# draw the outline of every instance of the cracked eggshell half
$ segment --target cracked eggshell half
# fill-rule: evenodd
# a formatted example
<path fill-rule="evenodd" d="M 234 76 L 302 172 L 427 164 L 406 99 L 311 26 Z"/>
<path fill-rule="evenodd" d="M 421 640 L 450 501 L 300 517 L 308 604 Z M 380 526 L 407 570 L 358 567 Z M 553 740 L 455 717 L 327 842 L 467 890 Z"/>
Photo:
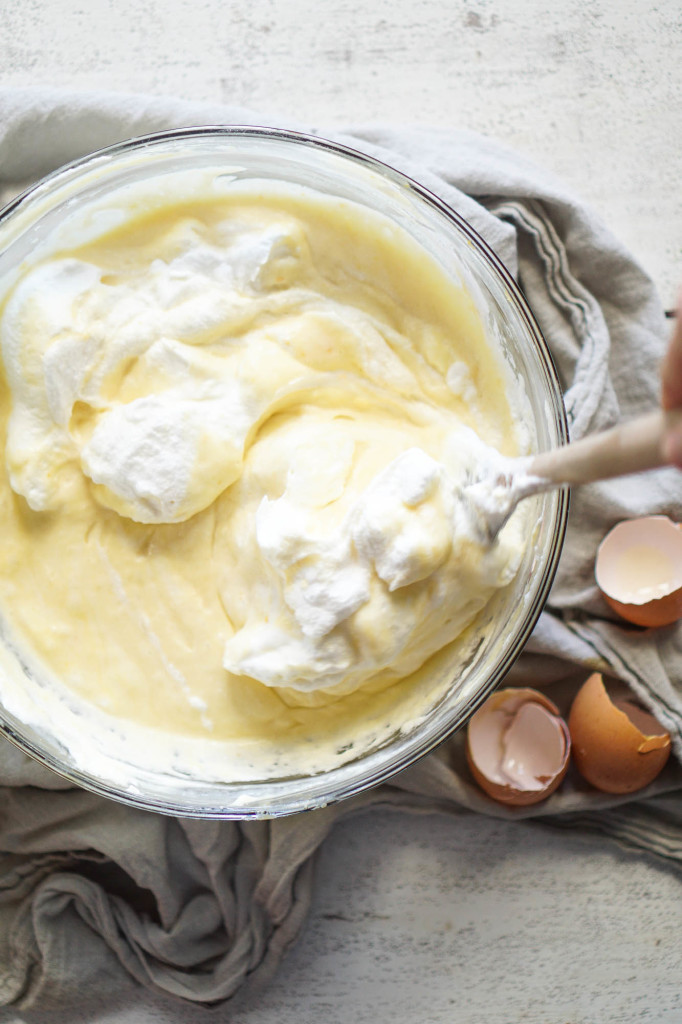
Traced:
<path fill-rule="evenodd" d="M 650 713 L 639 706 L 634 698 L 626 694 L 610 698 L 600 673 L 594 673 L 585 682 L 574 699 L 568 719 L 571 736 L 574 762 L 581 775 L 592 785 L 603 792 L 621 794 L 635 792 L 652 782 L 662 770 L 669 757 L 671 745 L 670 735 Z"/>
<path fill-rule="evenodd" d="M 647 627 L 667 626 L 682 617 L 682 528 L 665 516 L 653 515 L 620 522 L 606 536 L 598 549 L 595 566 L 596 582 L 607 603 L 623 618 L 632 623 Z"/>
<path fill-rule="evenodd" d="M 493 694 L 470 720 L 467 732 L 467 757 L 470 769 L 476 781 L 485 792 L 498 802 L 514 806 L 530 805 L 544 800 L 559 786 L 567 770 L 571 744 L 569 731 L 556 706 L 543 694 L 532 689 L 503 689 Z"/>

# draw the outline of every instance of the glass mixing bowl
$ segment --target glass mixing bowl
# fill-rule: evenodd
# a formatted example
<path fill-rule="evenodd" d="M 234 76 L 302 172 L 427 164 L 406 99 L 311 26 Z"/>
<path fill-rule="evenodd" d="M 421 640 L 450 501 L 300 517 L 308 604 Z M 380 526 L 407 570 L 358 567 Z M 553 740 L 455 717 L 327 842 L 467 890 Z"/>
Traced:
<path fill-rule="evenodd" d="M 418 183 L 379 161 L 335 143 L 294 133 L 263 128 L 217 127 L 166 132 L 117 145 L 60 169 L 14 200 L 0 215 L 0 296 L 47 243 L 54 248 L 73 214 L 99 206 L 89 228 L 95 235 L 116 222 L 116 193 L 149 178 L 163 191 L 184 172 L 205 169 L 225 189 L 234 181 L 273 180 L 353 201 L 392 219 L 429 252 L 455 282 L 463 282 L 472 295 L 488 335 L 495 338 L 512 373 L 523 383 L 537 451 L 565 443 L 567 432 L 561 392 L 548 348 L 518 286 L 493 252 L 463 218 Z M 502 679 L 529 636 L 545 602 L 558 563 L 567 517 L 567 493 L 557 491 L 534 498 L 534 532 L 515 580 L 486 607 L 487 625 L 480 640 L 457 666 L 448 654 L 430 663 L 434 693 L 439 694 L 427 712 L 340 765 L 320 774 L 243 782 L 192 777 L 170 765 L 139 764 L 108 749 L 107 736 L 85 725 L 77 706 L 73 709 L 73 734 L 81 734 L 82 750 L 74 756 L 64 738 L 51 731 L 50 699 L 44 685 L 6 638 L 0 646 L 0 729 L 21 749 L 69 780 L 95 792 L 141 808 L 185 816 L 236 818 L 277 816 L 323 806 L 378 784 L 423 756 L 464 723 Z M 102 201 L 111 199 L 109 213 L 101 213 Z"/>

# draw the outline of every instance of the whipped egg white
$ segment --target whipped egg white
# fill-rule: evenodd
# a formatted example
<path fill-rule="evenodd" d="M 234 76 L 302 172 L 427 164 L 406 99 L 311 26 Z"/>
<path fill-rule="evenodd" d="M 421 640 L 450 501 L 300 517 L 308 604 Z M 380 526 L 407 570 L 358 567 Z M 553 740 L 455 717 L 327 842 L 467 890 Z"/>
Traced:
<path fill-rule="evenodd" d="M 519 453 L 525 442 L 499 354 L 490 346 L 470 296 L 396 225 L 349 202 L 275 186 L 218 197 L 197 196 L 136 214 L 96 239 L 34 259 L 0 305 L 0 341 L 4 371 L 0 400 L 5 469 L 0 480 L 0 611 L 16 639 L 49 676 L 94 710 L 158 733 L 248 745 L 266 759 L 269 751 L 306 749 L 307 764 L 370 721 L 399 728 L 413 676 L 437 653 L 471 635 L 491 599 L 515 577 L 525 548 L 523 523 L 514 517 L 492 546 L 481 541 L 461 492 L 482 464 Z M 421 704 L 434 696 L 420 683 Z"/>

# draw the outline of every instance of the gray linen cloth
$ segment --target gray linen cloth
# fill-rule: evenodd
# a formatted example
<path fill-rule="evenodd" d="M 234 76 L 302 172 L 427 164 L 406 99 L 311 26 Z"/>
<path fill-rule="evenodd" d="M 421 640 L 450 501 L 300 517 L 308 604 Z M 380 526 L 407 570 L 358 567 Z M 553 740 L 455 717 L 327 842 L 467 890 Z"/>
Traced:
<path fill-rule="evenodd" d="M 158 994 L 213 1005 L 266 982 L 302 927 L 312 894 L 314 854 L 338 817 L 370 806 L 459 815 L 473 811 L 509 818 L 532 818 L 548 826 L 597 832 L 679 870 L 682 866 L 682 767 L 682 625 L 649 632 L 617 622 L 594 587 L 593 565 L 596 546 L 610 527 L 620 519 L 658 511 L 682 519 L 682 476 L 673 469 L 584 488 L 573 495 L 567 540 L 551 598 L 524 653 L 510 674 L 510 683 L 543 686 L 564 710 L 588 672 L 598 669 L 626 681 L 671 733 L 676 756 L 653 786 L 629 799 L 600 796 L 571 773 L 559 792 L 537 808 L 509 810 L 492 803 L 472 784 L 464 762 L 461 734 L 388 784 L 340 805 L 278 821 L 241 823 L 174 819 L 130 809 L 74 788 L 25 756 L 4 739 L 0 741 L 0 1004 L 22 1009 L 23 1019 L 60 1019 L 92 992 L 87 1019 L 96 1019 L 109 994 L 132 978 Z M 419 180 L 469 220 L 519 279 L 550 345 L 562 380 L 573 439 L 656 406 L 659 390 L 658 368 L 668 331 L 652 283 L 597 218 L 553 179 L 520 156 L 473 132 L 372 127 L 320 132 L 380 158 Z M 251 112 L 228 107 L 207 107 L 171 99 L 101 94 L 84 95 L 25 90 L 0 90 L 0 189 L 5 198 L 31 180 L 89 151 L 150 131 L 197 124 L 265 123 Z"/>

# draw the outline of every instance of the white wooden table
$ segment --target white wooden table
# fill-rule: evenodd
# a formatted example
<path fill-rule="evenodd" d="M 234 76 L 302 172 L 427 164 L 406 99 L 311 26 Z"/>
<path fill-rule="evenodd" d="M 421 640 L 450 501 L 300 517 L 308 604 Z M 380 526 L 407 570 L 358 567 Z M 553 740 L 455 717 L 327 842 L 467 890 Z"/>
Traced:
<path fill-rule="evenodd" d="M 231 102 L 320 124 L 377 121 L 467 127 L 488 133 L 523 151 L 564 178 L 601 213 L 659 283 L 666 303 L 670 303 L 681 277 L 682 179 L 682 26 L 679 0 L 570 0 L 557 4 L 542 0 L 320 0 L 105 0 L 0 0 L 0 79 L 4 84 L 169 93 L 190 99 Z"/>
<path fill-rule="evenodd" d="M 387 121 L 473 128 L 498 137 L 557 173 L 593 206 L 649 270 L 669 308 L 682 278 L 682 23 L 679 0 L 565 0 L 560 6 L 541 0 L 295 0 L 76 0 L 0 0 L 0 83 L 163 93 L 199 100 L 232 102 L 321 125 Z M 680 882 L 655 864 L 622 853 L 602 841 L 472 817 L 463 821 L 376 814 L 340 823 L 321 852 L 316 895 L 307 929 L 265 995 L 231 1015 L 186 1010 L 185 1024 L 231 1019 L 237 1024 L 444 1022 L 456 1024 L 577 1024 L 643 1021 L 659 1024 L 682 1023 Z M 170 1009 L 131 992 L 121 992 L 121 1010 L 135 998 L 139 1023 L 177 1020 Z"/>

